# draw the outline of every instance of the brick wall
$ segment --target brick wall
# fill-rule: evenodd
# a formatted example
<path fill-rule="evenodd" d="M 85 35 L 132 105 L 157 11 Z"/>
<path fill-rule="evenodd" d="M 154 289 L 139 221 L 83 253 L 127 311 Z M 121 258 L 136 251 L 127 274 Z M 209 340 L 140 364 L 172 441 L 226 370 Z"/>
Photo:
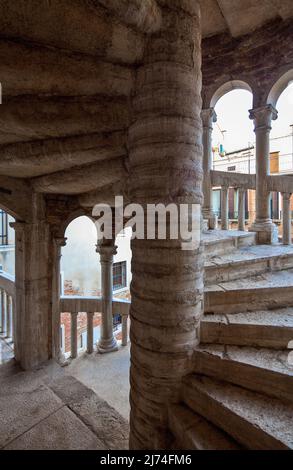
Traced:
<path fill-rule="evenodd" d="M 237 38 L 233 38 L 226 33 L 204 39 L 202 43 L 203 59 L 202 71 L 203 75 L 203 93 L 204 108 L 208 108 L 212 97 L 219 87 L 232 80 L 242 80 L 250 86 L 254 94 L 254 107 L 263 106 L 272 87 L 283 74 L 293 68 L 293 25 L 292 20 L 283 21 L 278 19 L 268 23 L 262 28 L 250 34 Z"/>

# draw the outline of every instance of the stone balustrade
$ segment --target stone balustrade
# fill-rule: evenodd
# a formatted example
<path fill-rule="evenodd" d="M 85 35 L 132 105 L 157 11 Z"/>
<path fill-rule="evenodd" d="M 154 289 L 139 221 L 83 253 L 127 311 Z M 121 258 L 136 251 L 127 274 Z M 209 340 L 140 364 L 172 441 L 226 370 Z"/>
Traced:
<path fill-rule="evenodd" d="M 238 230 L 243 231 L 245 230 L 245 192 L 250 189 L 255 191 L 256 187 L 256 179 L 255 175 L 237 173 L 233 173 L 211 170 L 211 177 L 212 187 L 221 188 L 221 213 L 219 214 L 221 221 L 221 230 L 229 230 L 229 219 L 228 200 L 229 188 L 233 188 L 238 190 Z M 266 177 L 267 185 L 267 189 L 271 192 L 279 192 L 282 196 L 282 240 L 283 244 L 288 245 L 292 243 L 292 221 L 291 198 L 293 190 L 293 175 L 290 174 L 286 175 L 269 175 Z"/>
<path fill-rule="evenodd" d="M 14 277 L 0 270 L 0 309 L 1 307 L 0 316 L 0 331 L 3 337 L 8 339 L 13 343 L 13 327 L 14 321 L 15 299 L 15 288 Z"/>
<path fill-rule="evenodd" d="M 60 300 L 60 308 L 61 312 L 70 312 L 71 316 L 71 358 L 73 359 L 77 357 L 78 353 L 78 314 L 81 312 L 86 312 L 87 316 L 87 341 L 86 350 L 88 354 L 92 354 L 94 350 L 94 316 L 95 312 L 101 312 L 102 302 L 102 298 L 98 297 L 62 296 Z M 113 299 L 112 306 L 113 316 L 118 314 L 121 315 L 122 321 L 122 346 L 126 346 L 128 342 L 128 324 L 130 301 L 119 299 Z"/>
<path fill-rule="evenodd" d="M 229 213 L 228 200 L 229 188 L 233 188 L 238 190 L 238 209 L 237 213 L 238 221 L 238 230 L 243 231 L 245 230 L 245 192 L 249 189 L 255 190 L 256 186 L 256 179 L 255 175 L 240 173 L 233 173 L 211 170 L 211 175 L 212 187 L 221 187 L 221 212 L 220 216 L 221 220 L 221 230 L 229 230 Z"/>

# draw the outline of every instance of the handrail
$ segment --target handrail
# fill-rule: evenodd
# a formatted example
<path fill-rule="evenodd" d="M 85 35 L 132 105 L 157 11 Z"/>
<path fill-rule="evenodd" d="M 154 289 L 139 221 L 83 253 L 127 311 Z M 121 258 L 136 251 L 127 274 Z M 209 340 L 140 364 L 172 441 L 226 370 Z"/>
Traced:
<path fill-rule="evenodd" d="M 283 193 L 293 193 L 293 174 L 283 174 L 281 175 L 268 175 L 267 180 L 268 190 Z"/>
<path fill-rule="evenodd" d="M 211 180 L 212 186 L 216 187 L 221 186 L 225 186 L 244 189 L 251 189 L 256 190 L 256 175 L 254 174 L 239 173 L 233 172 L 228 172 L 213 170 L 211 170 Z"/>

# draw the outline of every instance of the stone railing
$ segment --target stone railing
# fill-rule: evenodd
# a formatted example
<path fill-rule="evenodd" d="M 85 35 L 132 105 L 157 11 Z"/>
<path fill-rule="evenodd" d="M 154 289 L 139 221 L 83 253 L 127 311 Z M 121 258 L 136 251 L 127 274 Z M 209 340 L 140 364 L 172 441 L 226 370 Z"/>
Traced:
<path fill-rule="evenodd" d="M 76 358 L 78 354 L 78 313 L 85 312 L 87 316 L 87 345 L 86 350 L 89 355 L 94 351 L 94 314 L 101 311 L 102 302 L 100 297 L 90 297 L 68 296 L 62 296 L 60 300 L 60 308 L 61 312 L 69 312 L 71 316 L 71 358 Z M 128 300 L 113 299 L 112 306 L 113 316 L 119 314 L 122 316 L 122 346 L 126 346 L 128 342 L 128 322 L 130 303 Z"/>
<path fill-rule="evenodd" d="M 238 230 L 245 231 L 245 192 L 249 189 L 256 190 L 256 177 L 255 175 L 240 173 L 233 173 L 211 170 L 211 179 L 212 187 L 221 187 L 221 212 L 220 216 L 221 222 L 221 230 L 229 230 L 229 205 L 228 200 L 229 188 L 233 188 L 238 190 L 238 211 L 234 211 L 238 213 Z"/>
<path fill-rule="evenodd" d="M 1 307 L 0 320 L 0 331 L 3 337 L 8 339 L 13 342 L 13 322 L 15 306 L 15 287 L 14 276 L 12 276 L 7 273 L 0 271 L 0 303 Z"/>
<path fill-rule="evenodd" d="M 283 244 L 287 245 L 291 244 L 292 240 L 292 217 L 291 202 L 291 198 L 293 191 L 293 174 L 285 175 L 271 175 L 267 177 L 268 189 L 273 192 L 281 193 L 282 197 L 282 240 Z"/>

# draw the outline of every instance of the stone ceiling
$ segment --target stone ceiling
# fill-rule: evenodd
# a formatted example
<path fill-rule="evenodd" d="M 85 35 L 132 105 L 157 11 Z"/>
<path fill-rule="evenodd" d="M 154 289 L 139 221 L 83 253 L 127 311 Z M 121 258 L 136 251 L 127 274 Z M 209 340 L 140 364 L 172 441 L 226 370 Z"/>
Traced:
<path fill-rule="evenodd" d="M 129 101 L 133 87 L 135 66 L 143 59 L 146 36 L 161 26 L 158 5 L 163 5 L 165 0 L 149 0 L 145 4 L 138 0 L 10 0 L 0 0 L 0 76 L 3 92 L 3 103 L 0 108 L 0 176 L 16 178 L 33 178 L 33 184 L 37 191 L 67 194 L 79 194 L 85 192 L 85 179 L 91 190 L 97 190 L 122 181 L 127 178 L 127 148 L 126 137 L 130 119 Z M 200 0 L 202 11 L 203 37 L 207 38 L 220 33 L 227 33 L 234 37 L 239 37 L 261 27 L 268 22 L 279 18 L 285 20 L 293 16 L 293 0 Z M 133 13 L 133 4 L 138 14 L 149 5 L 149 22 L 145 16 L 140 23 Z"/>
<path fill-rule="evenodd" d="M 203 38 L 225 32 L 229 32 L 234 37 L 241 36 L 261 27 L 265 23 L 276 18 L 288 19 L 293 16 L 293 0 L 200 0 L 202 10 Z"/>

